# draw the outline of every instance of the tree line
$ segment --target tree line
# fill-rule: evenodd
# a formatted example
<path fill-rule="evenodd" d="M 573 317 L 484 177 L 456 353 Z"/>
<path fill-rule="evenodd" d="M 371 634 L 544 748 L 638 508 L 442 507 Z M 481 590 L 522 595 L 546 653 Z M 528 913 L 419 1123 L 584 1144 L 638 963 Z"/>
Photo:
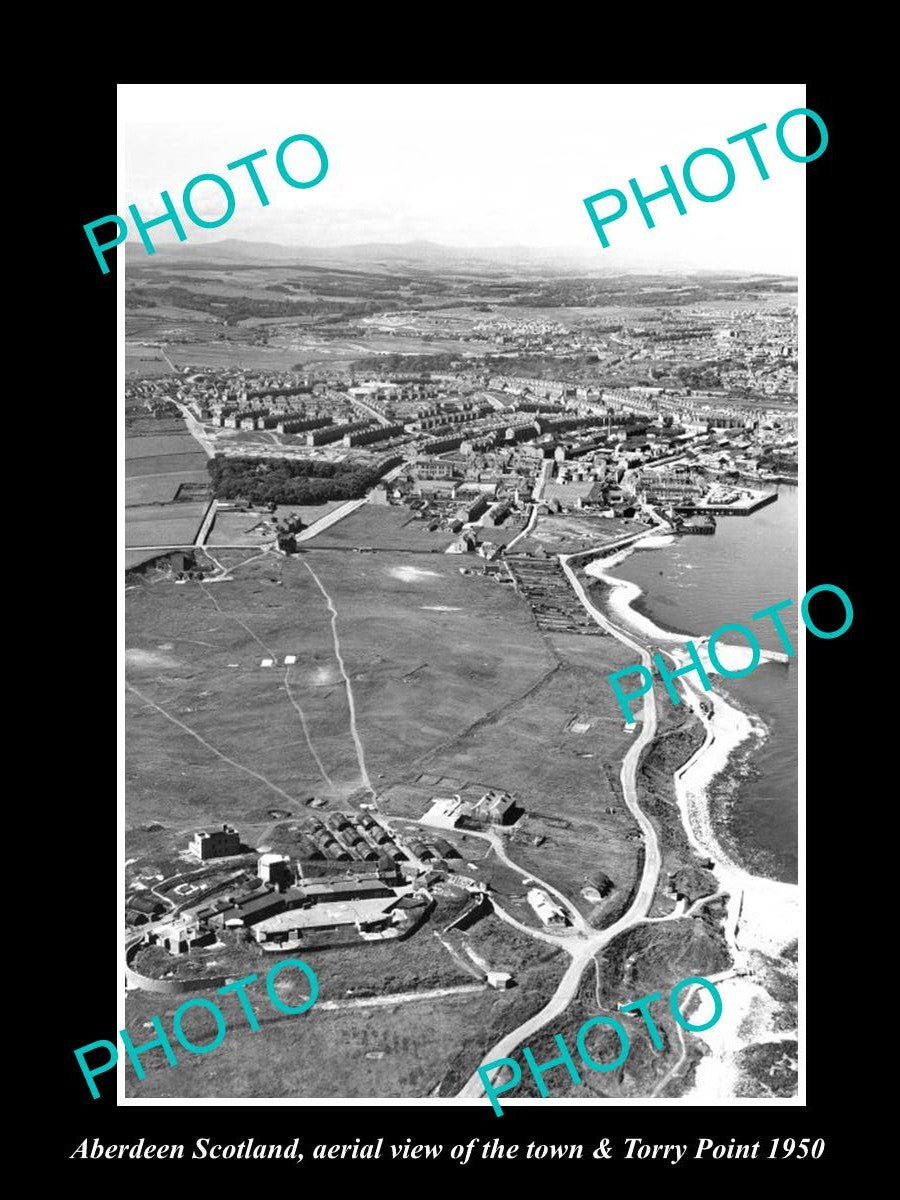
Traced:
<path fill-rule="evenodd" d="M 379 480 L 383 467 L 353 463 L 333 463 L 316 460 L 243 458 L 217 455 L 207 463 L 215 498 L 225 500 L 245 499 L 254 504 L 314 505 L 333 500 L 346 500 L 359 498 Z"/>
<path fill-rule="evenodd" d="M 439 352 L 432 354 L 412 354 L 392 353 L 358 358 L 353 361 L 353 368 L 356 373 L 395 374 L 403 374 L 407 376 L 414 373 L 426 374 L 433 372 L 448 372 L 461 357 L 458 353 Z"/>
<path fill-rule="evenodd" d="M 253 317 L 267 318 L 286 317 L 324 317 L 330 315 L 335 319 L 349 319 L 379 312 L 390 306 L 383 302 L 369 300 L 352 303 L 343 303 L 333 300 L 321 300 L 314 297 L 285 299 L 266 299 L 197 293 L 179 286 L 172 285 L 161 288 L 133 287 L 126 293 L 126 307 L 131 308 L 167 305 L 204 312 L 222 319 L 226 325 L 236 325 L 242 320 Z"/>

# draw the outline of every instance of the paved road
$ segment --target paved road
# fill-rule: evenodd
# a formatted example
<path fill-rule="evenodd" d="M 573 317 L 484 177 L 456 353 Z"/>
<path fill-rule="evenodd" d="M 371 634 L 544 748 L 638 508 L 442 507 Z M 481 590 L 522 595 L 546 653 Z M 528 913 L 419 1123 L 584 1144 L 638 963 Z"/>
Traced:
<path fill-rule="evenodd" d="M 590 931 L 590 927 L 573 903 L 560 891 L 530 871 L 526 870 L 509 858 L 501 836 L 495 830 L 488 830 L 482 833 L 474 830 L 466 830 L 467 834 L 489 840 L 498 858 L 508 867 L 525 879 L 529 879 L 536 885 L 557 899 L 567 912 L 574 928 L 579 931 L 586 933 Z M 562 936 L 563 943 L 572 934 Z"/>
<path fill-rule="evenodd" d="M 366 414 L 378 422 L 383 426 L 387 426 L 393 423 L 393 419 L 387 417 L 365 401 L 357 397 L 351 397 L 351 402 L 366 412 Z"/>
<path fill-rule="evenodd" d="M 211 500 L 195 539 L 194 545 L 198 548 L 203 548 L 205 545 L 215 519 L 217 512 L 218 500 Z"/>
<path fill-rule="evenodd" d="M 499 918 L 524 934 L 558 947 L 561 946 L 568 951 L 568 946 L 563 945 L 563 937 L 558 934 L 553 934 L 527 926 L 515 918 L 504 909 L 494 897 L 491 897 L 491 904 L 494 912 Z"/>
<path fill-rule="evenodd" d="M 531 505 L 531 512 L 528 521 L 522 531 L 515 536 L 505 547 L 505 554 L 508 555 L 513 549 L 517 542 L 529 535 L 534 527 L 539 513 L 539 507 L 537 503 Z"/>
<path fill-rule="evenodd" d="M 216 453 L 213 443 L 203 427 L 186 404 L 172 397 L 172 401 L 178 408 L 185 420 L 188 430 L 202 448 L 208 458 L 214 458 Z"/>
<path fill-rule="evenodd" d="M 498 1042 L 483 1057 L 481 1066 L 510 1056 L 515 1049 L 564 1012 L 577 993 L 584 971 L 600 951 L 615 937 L 639 923 L 646 917 L 652 903 L 661 866 L 660 849 L 654 828 L 637 803 L 636 770 L 642 749 L 655 737 L 657 725 L 655 697 L 652 689 L 643 696 L 643 719 L 641 729 L 625 756 L 621 771 L 621 783 L 626 804 L 642 832 L 645 850 L 644 866 L 640 885 L 628 911 L 607 929 L 589 933 L 578 931 L 577 939 L 563 945 L 572 958 L 553 996 L 545 1007 Z M 651 668 L 650 654 L 619 627 L 610 622 L 591 602 L 569 563 L 595 551 L 590 552 L 560 556 L 561 566 L 581 603 L 596 622 L 634 651 L 644 664 Z M 479 1097 L 485 1094 L 481 1078 L 476 1070 L 459 1093 L 459 1097 Z M 499 1068 L 491 1074 L 492 1082 L 500 1072 Z"/>
<path fill-rule="evenodd" d="M 296 541 L 300 543 L 312 539 L 366 503 L 366 498 L 364 498 L 349 501 L 324 516 L 310 525 L 296 536 Z"/>

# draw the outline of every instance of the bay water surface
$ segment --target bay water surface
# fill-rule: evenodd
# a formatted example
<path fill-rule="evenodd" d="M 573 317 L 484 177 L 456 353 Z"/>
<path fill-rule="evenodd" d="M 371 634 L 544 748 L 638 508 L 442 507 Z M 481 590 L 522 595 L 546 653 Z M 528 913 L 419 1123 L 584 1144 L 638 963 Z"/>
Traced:
<path fill-rule="evenodd" d="M 798 645 L 798 500 L 796 486 L 778 485 L 778 500 L 748 517 L 718 517 L 714 536 L 679 536 L 668 546 L 636 551 L 610 570 L 612 575 L 639 585 L 642 595 L 631 604 L 664 630 L 705 637 L 722 624 L 743 624 L 751 628 L 764 648 L 783 650 L 770 618 L 752 621 L 751 614 L 790 597 L 794 604 L 780 614 L 793 646 Z M 797 881 L 798 739 L 798 696 L 796 657 L 789 664 L 761 663 L 753 673 L 741 679 L 717 680 L 731 702 L 761 718 L 768 732 L 761 746 L 757 738 L 741 747 L 714 788 L 712 811 L 722 841 L 746 870 L 790 882 Z M 739 633 L 729 632 L 720 640 L 735 645 L 747 645 Z M 661 702 L 667 702 L 664 688 L 657 686 Z"/>

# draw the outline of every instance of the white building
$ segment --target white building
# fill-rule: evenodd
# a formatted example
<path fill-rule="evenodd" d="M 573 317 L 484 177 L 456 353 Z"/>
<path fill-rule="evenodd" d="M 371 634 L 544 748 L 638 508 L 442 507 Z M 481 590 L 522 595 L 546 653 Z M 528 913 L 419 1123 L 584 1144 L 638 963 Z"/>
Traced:
<path fill-rule="evenodd" d="M 449 798 L 434 798 L 431 807 L 421 818 L 421 823 L 441 828 L 450 829 L 455 827 L 464 810 L 464 806 L 459 795 Z"/>
<path fill-rule="evenodd" d="M 527 894 L 527 900 L 544 925 L 553 926 L 567 925 L 566 916 L 562 908 L 550 898 L 544 890 L 539 888 L 531 888 Z"/>

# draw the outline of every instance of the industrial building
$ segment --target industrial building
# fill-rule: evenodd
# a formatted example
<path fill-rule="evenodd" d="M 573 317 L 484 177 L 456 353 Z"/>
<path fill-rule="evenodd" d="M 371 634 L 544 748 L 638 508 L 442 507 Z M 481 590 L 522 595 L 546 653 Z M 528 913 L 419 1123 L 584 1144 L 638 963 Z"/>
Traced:
<path fill-rule="evenodd" d="M 493 789 L 484 793 L 476 803 L 463 802 L 458 795 L 450 798 L 434 798 L 431 806 L 421 817 L 422 824 L 448 829 L 488 824 L 501 825 L 511 825 L 523 815 L 523 811 L 507 793 Z M 451 849 L 444 839 L 436 839 L 432 844 L 436 846 L 440 844 Z"/>
<path fill-rule="evenodd" d="M 420 818 L 422 824 L 448 829 L 455 828 L 460 818 L 468 808 L 458 795 L 451 798 L 434 798 L 430 807 Z"/>
<path fill-rule="evenodd" d="M 221 829 L 210 832 L 202 831 L 194 835 L 189 848 L 191 852 L 202 861 L 241 853 L 240 835 L 235 828 L 227 824 L 223 824 Z"/>
<path fill-rule="evenodd" d="M 172 921 L 170 924 L 157 927 L 154 933 L 155 942 L 167 949 L 170 954 L 177 955 L 186 953 L 194 947 L 201 948 L 215 943 L 215 935 L 212 930 L 203 928 L 197 918 L 187 916 Z"/>
<path fill-rule="evenodd" d="M 490 790 L 482 796 L 478 802 L 471 808 L 470 816 L 478 820 L 497 825 L 510 825 L 519 819 L 523 811 L 507 793 L 495 790 Z"/>
<path fill-rule="evenodd" d="M 252 926 L 257 922 L 285 909 L 288 903 L 289 893 L 281 894 L 266 890 L 263 894 L 253 896 L 220 911 L 209 922 L 215 928 L 225 928 L 231 926 Z"/>
<path fill-rule="evenodd" d="M 266 853 L 261 856 L 258 865 L 258 876 L 265 883 L 281 889 L 291 886 L 295 879 L 295 872 L 290 857 L 286 855 L 273 853 Z"/>
<path fill-rule="evenodd" d="M 166 903 L 158 897 L 147 891 L 129 898 L 126 909 L 126 922 L 131 925 L 138 925 L 145 924 L 155 919 L 166 911 Z"/>

